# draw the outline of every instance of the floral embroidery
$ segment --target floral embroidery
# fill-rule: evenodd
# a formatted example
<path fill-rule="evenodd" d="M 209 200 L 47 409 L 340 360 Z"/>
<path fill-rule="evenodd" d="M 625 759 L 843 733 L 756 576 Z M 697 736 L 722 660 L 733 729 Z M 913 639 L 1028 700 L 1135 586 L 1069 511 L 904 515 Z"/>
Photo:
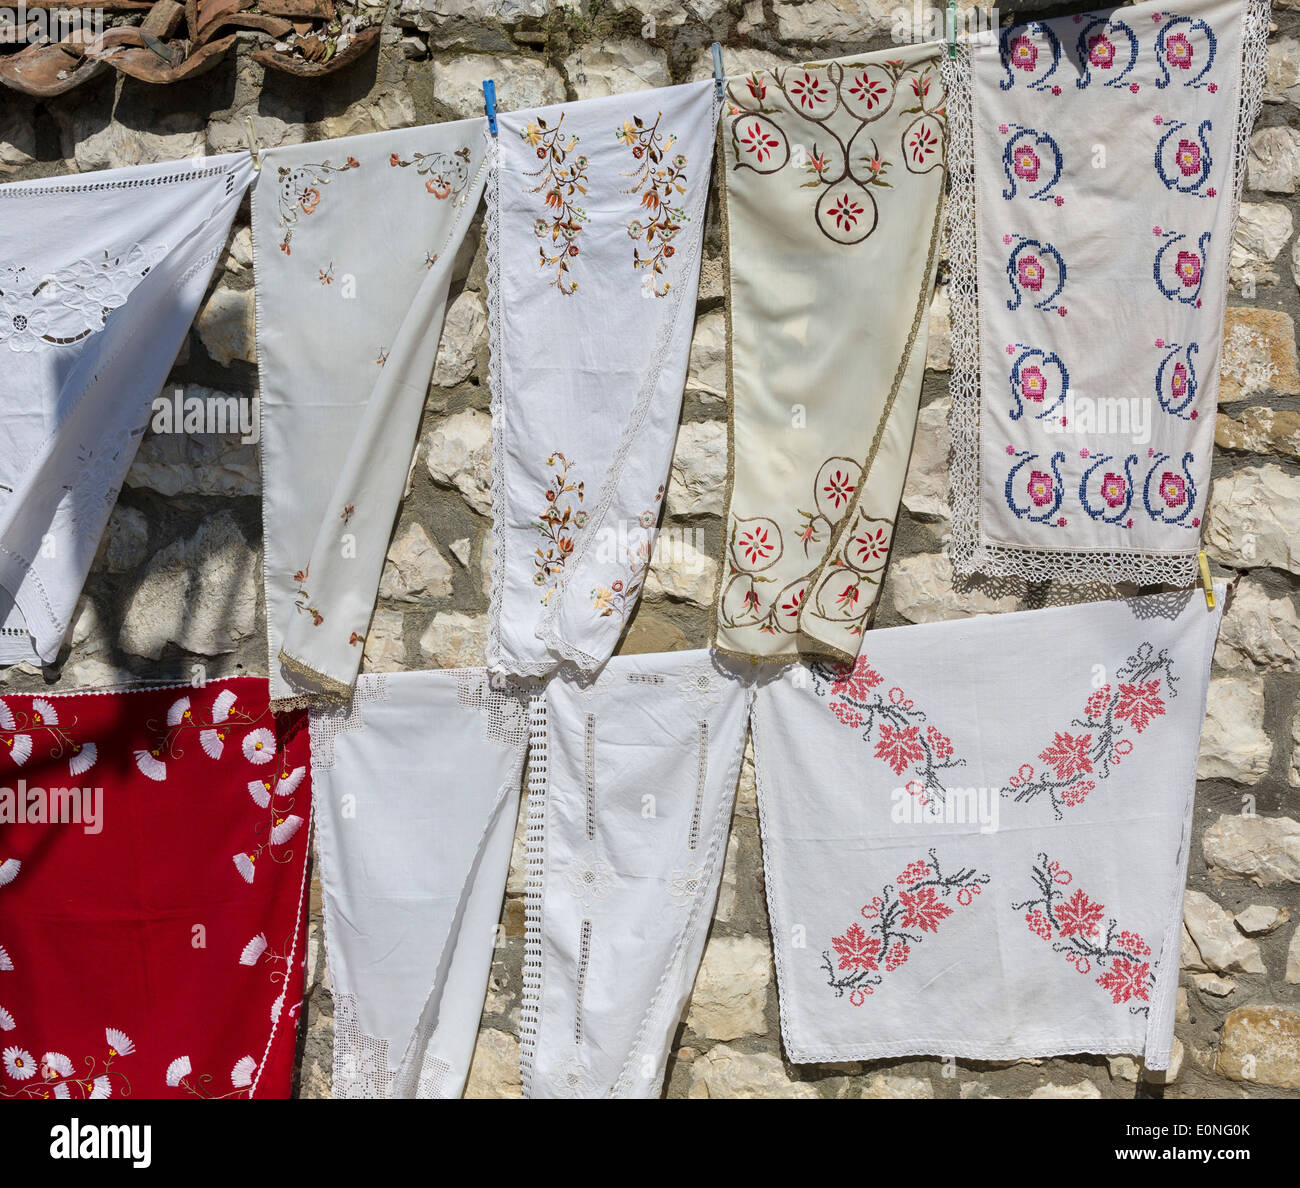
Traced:
<path fill-rule="evenodd" d="M 578 282 L 569 278 L 570 265 L 579 255 L 578 238 L 589 216 L 576 200 L 577 196 L 586 194 L 588 157 L 579 154 L 570 162 L 569 157 L 579 142 L 577 135 L 565 139 L 561 132 L 564 116 L 563 112 L 553 129 L 542 118 L 528 123 L 519 136 L 536 150 L 536 156 L 543 163 L 537 170 L 524 172 L 526 177 L 539 178 L 538 184 L 525 192 L 543 195 L 547 217 L 539 217 L 534 224 L 535 235 L 541 240 L 550 239 L 550 251 L 544 243 L 539 245 L 539 266 L 556 270 L 550 284 L 567 296 L 577 292 Z"/>
<path fill-rule="evenodd" d="M 1198 386 L 1194 359 L 1199 352 L 1199 345 L 1193 341 L 1182 348 L 1179 343 L 1168 343 L 1161 339 L 1156 341 L 1156 347 L 1165 352 L 1158 366 L 1154 381 L 1159 405 L 1165 412 L 1184 420 L 1196 420 L 1199 414 L 1195 408 L 1187 411 L 1195 402 Z"/>
<path fill-rule="evenodd" d="M 1071 721 L 1071 730 L 1054 732 L 1053 740 L 1037 755 L 1044 765 L 1042 771 L 1025 762 L 1000 791 L 1003 796 L 1012 796 L 1018 804 L 1046 795 L 1058 820 L 1063 817 L 1063 807 L 1075 807 L 1133 751 L 1134 736 L 1141 735 L 1157 717 L 1165 716 L 1166 697 L 1175 698 L 1177 681 L 1166 649 L 1156 653 L 1151 643 L 1143 643 L 1116 672 L 1117 685 L 1104 684 L 1088 697 L 1082 716 Z"/>
<path fill-rule="evenodd" d="M 321 187 L 332 182 L 334 176 L 360 167 L 360 162 L 350 155 L 343 164 L 335 166 L 327 159 L 319 163 L 310 163 L 292 167 L 281 166 L 278 171 L 278 200 L 279 220 L 283 235 L 280 247 L 285 254 L 291 254 L 291 241 L 300 216 L 314 214 L 322 199 Z"/>
<path fill-rule="evenodd" d="M 117 256 L 105 251 L 100 258 L 82 260 L 40 276 L 32 276 L 25 267 L 9 264 L 0 266 L 0 342 L 16 353 L 27 353 L 48 346 L 66 346 L 78 343 L 103 329 L 111 313 L 126 304 L 132 292 L 166 253 L 160 245 L 135 245 Z"/>
<path fill-rule="evenodd" d="M 1156 962 L 1148 943 L 1138 933 L 1119 929 L 1116 919 L 1107 916 L 1105 906 L 1077 888 L 1072 893 L 1065 890 L 1073 881 L 1072 873 L 1040 851 L 1031 875 L 1037 894 L 1028 900 L 1012 904 L 1013 910 L 1026 912 L 1024 918 L 1029 930 L 1051 945 L 1053 952 L 1060 953 L 1082 975 L 1100 971 L 1094 981 L 1111 995 L 1114 1006 L 1131 1002 L 1148 1003 L 1155 981 Z M 1130 1006 L 1130 1013 L 1147 1014 L 1148 1006 Z"/>
<path fill-rule="evenodd" d="M 232 1089 L 225 1093 L 214 1092 L 210 1086 L 215 1077 L 206 1073 L 195 1077 L 189 1056 L 181 1056 L 170 1062 L 165 1072 L 165 1083 L 171 1088 L 182 1088 L 195 1097 L 212 1100 L 247 1097 L 258 1065 L 251 1055 L 241 1058 L 233 1067 L 230 1074 Z"/>
<path fill-rule="evenodd" d="M 828 622 L 837 623 L 852 637 L 862 636 L 868 615 L 875 606 L 874 599 L 862 599 L 863 587 L 878 585 L 888 557 L 893 527 L 887 518 L 868 516 L 859 509 L 855 510 L 853 522 L 841 537 L 839 545 L 812 594 L 808 613 Z"/>
<path fill-rule="evenodd" d="M 1059 88 L 1052 87 L 1051 80 L 1057 69 L 1061 56 L 1060 41 L 1050 25 L 1041 21 L 1030 21 L 1009 26 L 1001 31 L 999 45 L 1004 77 L 999 84 L 1001 90 L 1008 91 L 1022 80 L 1030 90 L 1040 91 L 1050 88 L 1059 95 Z M 1047 58 L 1040 62 L 1040 49 L 1033 36 L 1041 37 L 1048 54 Z"/>
<path fill-rule="evenodd" d="M 819 230 L 832 241 L 847 246 L 866 240 L 878 226 L 879 212 L 872 188 L 892 186 L 886 179 L 892 164 L 874 139 L 859 144 L 859 133 L 893 109 L 905 78 L 915 102 L 898 113 L 914 117 L 902 129 L 898 147 L 907 171 L 921 175 L 943 165 L 946 124 L 944 97 L 931 67 L 905 68 L 902 63 L 834 62 L 750 74 L 742 91 L 736 84 L 728 85 L 730 126 L 736 166 L 765 174 L 781 173 L 792 160 L 791 137 L 781 121 L 801 120 L 804 131 L 816 136 L 801 166 L 809 176 L 802 186 L 818 191 L 813 214 Z M 768 101 L 769 80 L 784 101 L 780 106 Z"/>
<path fill-rule="evenodd" d="M 1075 85 L 1080 89 L 1086 89 L 1093 80 L 1092 70 L 1104 71 L 1107 75 L 1104 85 L 1111 88 L 1125 87 L 1125 80 L 1134 68 L 1140 55 L 1138 37 L 1127 23 L 1104 16 L 1095 16 L 1082 27 L 1077 42 L 1078 59 L 1083 65 L 1083 71 Z M 1125 44 L 1128 52 L 1128 62 L 1117 72 L 1111 75 L 1116 64 L 1117 42 Z"/>
<path fill-rule="evenodd" d="M 1004 270 L 1014 295 L 1006 302 L 1007 310 L 1018 310 L 1027 294 L 1036 309 L 1065 315 L 1066 309 L 1055 302 L 1066 284 L 1067 270 L 1065 262 L 1057 249 L 1049 243 L 1019 235 L 1008 234 L 1003 236 L 1003 243 L 1011 248 Z"/>
<path fill-rule="evenodd" d="M 1170 455 L 1152 449 L 1148 451 L 1150 464 L 1143 483 L 1143 504 L 1150 518 L 1156 522 L 1181 525 L 1190 529 L 1199 529 L 1200 517 L 1188 518 L 1196 502 L 1198 491 L 1191 467 L 1195 460 L 1190 450 L 1183 455 L 1180 474 L 1165 468 L 1165 464 L 1171 461 Z M 1156 480 L 1157 496 L 1153 496 L 1153 480 Z"/>
<path fill-rule="evenodd" d="M 264 818 L 253 829 L 260 839 L 253 849 L 232 855 L 232 861 L 240 877 L 250 885 L 254 880 L 257 862 L 264 855 L 280 866 L 294 860 L 294 851 L 284 848 L 305 823 L 304 816 L 293 811 L 296 806 L 294 795 L 308 773 L 305 766 L 289 767 L 284 756 L 284 747 L 288 740 L 279 741 L 272 730 L 262 727 L 245 734 L 241 746 L 245 758 L 257 767 L 275 763 L 271 772 L 259 779 L 250 780 L 247 785 L 250 798 L 257 808 L 264 810 Z"/>
<path fill-rule="evenodd" d="M 307 614 L 311 617 L 313 626 L 320 626 L 324 621 L 324 616 L 312 603 L 312 597 L 305 586 L 309 576 L 309 565 L 294 573 L 293 580 L 296 586 L 294 605 L 298 614 Z"/>
<path fill-rule="evenodd" d="M 900 686 L 891 687 L 883 697 L 877 690 L 885 680 L 869 663 L 864 653 L 860 654 L 852 667 L 815 664 L 810 668 L 816 695 L 827 698 L 830 711 L 844 726 L 862 730 L 862 740 L 874 744 L 873 754 L 885 762 L 898 777 L 910 770 L 918 778 L 907 781 L 906 790 L 924 805 L 942 801 L 948 792 L 937 773 L 966 764 L 964 759 L 956 758 L 952 741 L 928 720 L 924 711 L 918 709 Z"/>
<path fill-rule="evenodd" d="M 1092 455 L 1079 484 L 1078 495 L 1084 511 L 1094 520 L 1128 528 L 1133 527 L 1133 520 L 1129 516 L 1135 489 L 1132 470 L 1139 460 L 1136 454 L 1127 455 L 1122 465 L 1123 474 L 1105 468 L 1115 459 L 1111 454 Z"/>
<path fill-rule="evenodd" d="M 167 759 L 180 759 L 184 753 L 181 743 L 185 741 L 189 732 L 197 731 L 199 746 L 211 758 L 220 758 L 231 729 L 253 725 L 259 719 L 236 709 L 237 697 L 232 690 L 222 690 L 214 699 L 207 715 L 201 718 L 196 713 L 191 698 L 187 696 L 178 699 L 170 706 L 164 723 L 149 721 L 146 728 L 156 736 L 153 748 L 134 750 L 133 757 L 137 767 L 147 778 L 160 782 L 167 779 Z"/>
<path fill-rule="evenodd" d="M 881 893 L 861 908 L 861 916 L 871 922 L 866 929 L 854 921 L 842 935 L 831 937 L 831 948 L 822 953 L 822 965 L 828 976 L 827 983 L 841 999 L 847 991 L 851 1004 L 860 1007 L 882 981 L 884 973 L 896 971 L 910 960 L 912 946 L 923 942 L 925 933 L 936 933 L 941 923 L 954 914 L 953 901 L 960 907 L 969 906 L 991 877 L 966 867 L 950 875 L 943 874 L 935 849 L 930 849 L 927 858 L 913 861 Z"/>
<path fill-rule="evenodd" d="M 135 1054 L 134 1042 L 124 1032 L 112 1027 L 104 1029 L 108 1055 L 104 1058 L 88 1055 L 83 1059 L 84 1071 L 78 1072 L 71 1058 L 61 1052 L 47 1051 L 38 1062 L 32 1053 L 18 1046 L 6 1047 L 0 1055 L 6 1077 L 17 1083 L 12 1089 L 0 1083 L 0 1098 L 101 1100 L 113 1097 L 115 1088 L 119 1097 L 131 1096 L 131 1083 L 124 1073 L 114 1068 L 115 1060 Z"/>
<path fill-rule="evenodd" d="M 1212 67 L 1217 50 L 1217 39 L 1208 23 L 1201 19 L 1175 15 L 1163 25 L 1155 38 L 1155 52 L 1161 75 L 1156 81 L 1157 88 L 1163 89 L 1169 86 L 1171 79 L 1171 68 L 1180 72 L 1183 86 L 1195 88 L 1208 87 L 1213 93 L 1218 85 L 1204 81 Z M 1192 40 L 1199 35 L 1204 38 L 1204 61 L 1196 72 L 1192 72 L 1199 56 Z"/>
<path fill-rule="evenodd" d="M 703 867 L 697 864 L 693 864 L 684 869 L 671 871 L 667 893 L 678 908 L 689 907 L 700 893 L 706 884 L 705 872 Z"/>
<path fill-rule="evenodd" d="M 1015 355 L 1009 379 L 1014 406 L 1009 410 L 1010 420 L 1019 420 L 1024 413 L 1026 400 L 1041 407 L 1034 415 L 1036 420 L 1044 420 L 1052 416 L 1063 403 L 1070 387 L 1070 373 L 1058 354 L 1019 343 L 1007 345 L 1007 354 Z"/>
<path fill-rule="evenodd" d="M 75 717 L 71 722 L 63 723 L 54 704 L 47 699 L 33 698 L 29 713 L 16 712 L 10 704 L 0 698 L 0 743 L 6 748 L 16 766 L 22 767 L 31 756 L 36 738 L 49 745 L 49 757 L 53 759 L 67 757 L 70 776 L 79 776 L 92 768 L 98 760 L 97 746 L 94 742 L 80 743 L 69 732 L 77 723 Z"/>
<path fill-rule="evenodd" d="M 781 588 L 764 609 L 757 585 L 773 581 L 762 572 L 774 566 L 784 554 L 783 534 L 777 521 L 766 517 L 732 518 L 728 552 L 729 575 L 723 589 L 720 612 L 721 622 L 726 627 L 756 626 L 763 634 L 795 633 L 808 582 L 817 566 Z M 806 559 L 813 560 L 812 546 L 824 545 L 841 521 L 861 480 L 859 464 L 846 457 L 831 457 L 822 464 L 812 482 L 812 510 L 795 509 L 803 524 L 797 533 Z M 866 535 L 858 550 L 868 554 L 861 569 L 863 575 L 883 569 L 883 555 L 877 565 L 869 554 L 877 547 Z M 853 584 L 845 596 L 846 604 L 856 604 L 857 586 Z"/>
<path fill-rule="evenodd" d="M 1040 201 L 1050 201 L 1059 206 L 1063 204 L 1064 198 L 1051 192 L 1060 179 L 1063 171 L 1063 156 L 1055 140 L 1049 134 L 1015 123 L 999 124 L 999 132 L 1010 137 L 1003 149 L 1003 169 L 1007 183 L 1002 192 L 1004 199 L 1013 200 L 1023 182 L 1026 197 Z"/>
<path fill-rule="evenodd" d="M 1030 470 L 1027 479 L 1019 473 L 1040 458 L 1039 454 L 1027 451 L 1016 451 L 1010 444 L 1006 451 L 1017 459 L 1010 469 L 1004 485 L 1004 496 L 1007 504 L 1017 517 L 1036 523 L 1050 524 L 1063 528 L 1067 522 L 1064 517 L 1056 517 L 1064 497 L 1064 486 L 1059 467 L 1066 457 L 1063 451 L 1054 452 L 1049 462 L 1050 472 L 1035 468 Z M 1018 478 L 1023 482 L 1025 501 L 1021 502 Z"/>
<path fill-rule="evenodd" d="M 639 116 L 625 122 L 617 133 L 618 142 L 631 148 L 633 156 L 640 164 L 632 173 L 623 175 L 633 179 L 633 186 L 623 193 L 639 193 L 645 221 L 635 219 L 628 223 L 628 235 L 638 246 L 634 247 L 633 268 L 648 270 L 649 289 L 659 298 L 669 293 L 671 282 L 658 282 L 675 251 L 673 241 L 686 217 L 684 208 L 672 204 L 673 195 L 685 195 L 687 159 L 683 153 L 675 153 L 664 163 L 665 155 L 672 152 L 676 138 L 670 134 L 665 141 L 658 128 L 663 113 L 658 113 L 653 126 L 647 127 Z M 641 256 L 641 241 L 645 243 L 646 254 Z"/>
<path fill-rule="evenodd" d="M 658 511 L 647 508 L 637 519 L 646 536 L 634 547 L 628 550 L 626 565 L 626 577 L 614 580 L 608 587 L 598 586 L 591 591 L 592 606 L 601 618 L 611 617 L 617 613 L 621 625 L 625 625 L 638 600 L 653 555 L 654 529 L 658 521 Z M 656 507 L 661 503 L 665 487 L 661 484 L 655 496 Z"/>
<path fill-rule="evenodd" d="M 1152 231 L 1162 242 L 1154 257 L 1153 278 L 1158 289 L 1168 299 L 1200 308 L 1206 248 L 1212 236 L 1209 231 L 1202 232 L 1193 251 L 1187 234 L 1164 230 L 1158 226 Z"/>
<path fill-rule="evenodd" d="M 425 187 L 427 192 L 439 200 L 444 200 L 463 191 L 469 179 L 470 148 L 463 146 L 452 153 L 438 152 L 430 154 L 414 153 L 411 159 L 405 159 L 395 152 L 389 159 L 390 167 L 414 168 L 419 176 L 426 178 Z"/>
<path fill-rule="evenodd" d="M 585 905 L 604 898 L 613 885 L 614 879 L 613 873 L 608 863 L 597 856 L 594 851 L 588 851 L 564 875 L 571 894 Z"/>
<path fill-rule="evenodd" d="M 1212 198 L 1218 196 L 1215 187 L 1202 190 L 1211 175 L 1213 161 L 1207 135 L 1213 129 L 1210 119 L 1202 120 L 1196 130 L 1194 141 L 1182 133 L 1190 129 L 1185 122 L 1174 120 L 1167 121 L 1157 116 L 1154 121 L 1165 129 L 1154 151 L 1154 167 L 1163 184 L 1170 190 Z"/>
<path fill-rule="evenodd" d="M 585 483 L 572 478 L 573 463 L 562 453 L 557 452 L 546 458 L 546 466 L 556 468 L 545 494 L 545 506 L 540 518 L 534 525 L 544 541 L 534 552 L 534 583 L 543 588 L 542 603 L 548 602 L 555 588 L 556 578 L 573 552 L 577 534 L 587 523 L 587 513 L 581 507 L 585 494 Z"/>

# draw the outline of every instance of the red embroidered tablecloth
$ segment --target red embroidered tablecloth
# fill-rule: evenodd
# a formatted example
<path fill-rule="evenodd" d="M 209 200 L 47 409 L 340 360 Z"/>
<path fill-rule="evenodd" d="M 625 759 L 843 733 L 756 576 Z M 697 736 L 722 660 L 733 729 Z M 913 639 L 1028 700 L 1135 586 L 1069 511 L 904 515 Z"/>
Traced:
<path fill-rule="evenodd" d="M 310 811 L 309 738 L 304 714 L 272 715 L 265 679 L 235 678 L 205 685 L 108 694 L 8 695 L 0 699 L 0 1097 L 288 1097 L 301 1000 L 305 939 L 305 898 Z"/>

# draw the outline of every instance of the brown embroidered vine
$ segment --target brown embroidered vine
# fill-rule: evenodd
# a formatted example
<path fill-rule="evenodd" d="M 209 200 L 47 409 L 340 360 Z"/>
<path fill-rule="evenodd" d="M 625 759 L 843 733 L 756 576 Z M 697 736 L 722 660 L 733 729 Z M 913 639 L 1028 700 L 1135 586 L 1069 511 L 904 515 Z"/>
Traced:
<path fill-rule="evenodd" d="M 1038 895 L 1025 901 L 1011 904 L 1014 911 L 1024 911 L 1028 929 L 1050 944 L 1053 951 L 1064 955 L 1080 974 L 1089 974 L 1095 967 L 1103 972 L 1094 981 L 1110 994 L 1115 1006 L 1135 1000 L 1148 1004 L 1158 962 L 1151 960 L 1151 947 L 1138 933 L 1119 929 L 1116 919 L 1106 916 L 1105 906 L 1077 888 L 1071 894 L 1063 889 L 1071 884 L 1074 876 L 1041 851 L 1031 874 Z M 1148 1014 L 1149 1006 L 1130 1006 L 1131 1014 Z"/>
<path fill-rule="evenodd" d="M 936 933 L 940 923 L 954 913 L 951 901 L 962 907 L 968 906 L 990 880 L 990 876 L 965 867 L 950 875 L 943 874 L 935 849 L 928 850 L 928 860 L 913 860 L 881 893 L 861 908 L 861 916 L 871 922 L 866 929 L 854 922 L 840 935 L 831 937 L 831 950 L 822 951 L 822 963 L 837 998 L 848 993 L 851 1004 L 860 1007 L 882 981 L 884 973 L 896 971 L 910 959 L 912 945 L 922 942 L 925 932 Z"/>
<path fill-rule="evenodd" d="M 670 281 L 658 282 L 676 250 L 672 242 L 686 217 L 684 208 L 672 204 L 673 195 L 685 195 L 687 157 L 678 152 L 664 165 L 665 155 L 671 151 L 676 141 L 675 136 L 669 135 L 666 140 L 658 130 L 662 115 L 660 111 L 649 128 L 638 115 L 625 122 L 616 134 L 618 142 L 628 147 L 639 164 L 633 171 L 623 175 L 633 179 L 633 185 L 623 193 L 639 193 L 646 222 L 636 218 L 628 223 L 628 236 L 635 242 L 633 268 L 648 270 L 647 287 L 657 297 L 665 296 L 671 288 Z M 640 254 L 642 240 L 647 254 Z"/>
<path fill-rule="evenodd" d="M 884 761 L 896 775 L 902 776 L 909 768 L 917 778 L 906 782 L 907 791 L 926 806 L 943 803 L 947 792 L 938 772 L 965 765 L 966 760 L 955 757 L 951 740 L 932 724 L 927 724 L 925 711 L 918 710 L 900 687 L 891 687 L 883 698 L 876 690 L 885 679 L 871 665 L 863 653 L 852 666 L 815 664 L 810 668 L 816 695 L 829 698 L 830 712 L 844 725 L 855 729 L 861 727 L 863 740 L 874 744 L 873 754 Z"/>
<path fill-rule="evenodd" d="M 405 159 L 395 152 L 389 159 L 390 167 L 414 168 L 418 175 L 427 178 L 425 185 L 426 191 L 439 200 L 444 200 L 462 191 L 469 178 L 470 149 L 463 146 L 452 153 L 438 152 L 430 154 L 413 153 L 411 159 Z"/>
<path fill-rule="evenodd" d="M 547 604 L 555 586 L 554 579 L 572 554 L 577 534 L 587 523 L 587 513 L 580 506 L 585 496 L 585 482 L 572 480 L 573 463 L 562 453 L 557 452 L 547 457 L 546 466 L 556 467 L 550 487 L 545 491 L 545 508 L 535 526 L 543 538 L 543 543 L 535 552 L 534 562 L 535 568 L 534 583 L 544 588 L 541 601 Z"/>
<path fill-rule="evenodd" d="M 313 626 L 320 626 L 324 620 L 324 616 L 316 607 L 311 604 L 311 596 L 305 587 L 309 574 L 309 565 L 294 573 L 293 580 L 297 587 L 294 605 L 299 614 L 305 613 L 311 615 Z"/>
<path fill-rule="evenodd" d="M 1162 677 L 1170 698 L 1175 697 L 1177 680 L 1166 649 L 1157 653 L 1148 641 L 1115 672 L 1119 680 L 1114 690 L 1109 682 L 1094 691 L 1087 700 L 1082 717 L 1073 719 L 1070 726 L 1087 732 L 1055 731 L 1052 742 L 1037 755 L 1045 767 L 1040 771 L 1032 764 L 1024 763 L 1001 790 L 1002 796 L 1013 796 L 1017 803 L 1047 795 L 1057 820 L 1063 817 L 1063 806 L 1075 807 L 1133 750 L 1133 739 L 1127 736 L 1128 730 L 1139 736 L 1155 718 L 1165 714 L 1165 700 L 1161 695 Z"/>
<path fill-rule="evenodd" d="M 586 195 L 588 157 L 579 154 L 570 164 L 568 159 L 580 139 L 575 135 L 566 141 L 560 132 L 564 117 L 563 112 L 554 128 L 549 128 L 545 120 L 530 121 L 520 133 L 521 138 L 536 150 L 537 157 L 542 163 L 538 170 L 525 172 L 525 176 L 539 178 L 538 184 L 525 192 L 543 194 L 548 217 L 535 220 L 534 231 L 539 240 L 549 237 L 551 248 L 549 252 L 544 244 L 539 245 L 539 267 L 554 268 L 556 273 L 550 283 L 566 296 L 577 292 L 578 281 L 568 279 L 570 264 L 579 254 L 578 238 L 589 215 L 574 201 L 578 194 Z"/>
<path fill-rule="evenodd" d="M 331 182 L 334 176 L 360 167 L 360 162 L 350 155 L 342 165 L 335 166 L 327 159 L 319 163 L 311 163 L 293 167 L 281 166 L 278 171 L 279 188 L 278 199 L 280 225 L 284 232 L 280 248 L 286 255 L 291 254 L 291 240 L 300 215 L 310 215 L 316 211 L 322 198 L 321 187 Z"/>
<path fill-rule="evenodd" d="M 609 587 L 598 586 L 589 593 L 593 607 L 602 619 L 618 614 L 621 626 L 625 624 L 636 604 L 652 559 L 654 538 L 653 531 L 658 521 L 658 511 L 648 508 L 639 515 L 637 524 L 648 534 L 635 549 L 628 550 L 627 578 L 613 580 Z M 665 488 L 661 483 L 654 499 L 656 507 L 662 502 Z"/>

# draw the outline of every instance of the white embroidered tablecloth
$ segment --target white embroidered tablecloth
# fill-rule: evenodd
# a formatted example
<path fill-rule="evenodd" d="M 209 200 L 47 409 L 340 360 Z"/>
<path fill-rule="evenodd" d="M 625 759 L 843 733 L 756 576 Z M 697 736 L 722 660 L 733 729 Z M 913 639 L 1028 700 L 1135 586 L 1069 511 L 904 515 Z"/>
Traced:
<path fill-rule="evenodd" d="M 1191 583 L 1207 503 L 1230 255 L 1248 142 L 1262 92 L 1269 7 L 1260 0 L 1192 0 L 1172 10 L 1157 2 L 1008 26 L 994 43 L 974 45 L 946 68 L 950 119 L 952 311 L 952 559 L 959 573 L 1017 574 L 1027 580 Z"/>
<path fill-rule="evenodd" d="M 325 932 L 335 1011 L 334 1097 L 458 1097 L 463 1090 L 475 1044 L 495 944 L 516 821 L 528 726 L 526 695 L 505 683 L 495 686 L 484 669 L 362 675 L 348 706 L 311 711 L 312 761 Z"/>
<path fill-rule="evenodd" d="M 853 668 L 795 666 L 757 690 L 752 722 L 769 911 L 776 956 L 786 1054 L 797 1063 L 922 1055 L 1001 1060 L 1084 1052 L 1144 1054 L 1148 1068 L 1167 1068 L 1171 1047 L 1199 736 L 1224 590 L 1213 613 L 1197 591 L 871 632 Z"/>
<path fill-rule="evenodd" d="M 492 349 L 494 560 L 488 656 L 493 671 L 537 675 L 567 661 L 588 672 L 610 656 L 636 607 L 652 551 L 675 439 L 692 333 L 716 113 L 712 84 L 705 82 L 500 115 L 496 168 L 488 192 L 489 320 Z"/>
<path fill-rule="evenodd" d="M 527 825 L 527 931 L 521 1037 L 524 1094 L 533 1097 L 658 1097 L 672 1037 L 697 971 L 718 891 L 745 738 L 749 690 L 733 669 L 703 650 L 659 655 L 614 657 L 590 686 L 557 677 L 534 699 Z"/>
<path fill-rule="evenodd" d="M 356 676 L 433 369 L 455 259 L 478 204 L 486 173 L 486 119 L 476 119 L 266 150 L 252 197 L 261 403 L 261 442 L 267 623 L 272 697 L 281 706 L 321 697 L 345 698 Z"/>
<path fill-rule="evenodd" d="M 945 147 L 944 98 L 938 71 L 939 45 L 922 45 L 809 65 L 760 70 L 727 82 L 719 156 L 729 260 L 728 387 L 731 421 L 725 553 L 718 591 L 717 647 L 755 659 L 792 658 L 802 652 L 853 656 L 877 599 L 911 447 L 926 351 L 927 315 L 938 255 Z"/>
<path fill-rule="evenodd" d="M 207 286 L 253 171 L 250 154 L 240 153 L 0 186 L 0 210 L 6 217 L 0 268 L 0 348 L 4 357 L 0 427 L 0 664 L 54 661 L 67 632 L 85 578 L 123 481 Z"/>

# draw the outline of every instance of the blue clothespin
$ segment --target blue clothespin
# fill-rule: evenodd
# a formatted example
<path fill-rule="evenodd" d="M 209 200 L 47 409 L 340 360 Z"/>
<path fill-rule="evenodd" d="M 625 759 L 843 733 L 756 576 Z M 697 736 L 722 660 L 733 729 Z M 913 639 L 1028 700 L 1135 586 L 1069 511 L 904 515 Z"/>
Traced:
<path fill-rule="evenodd" d="M 496 106 L 496 96 L 494 79 L 483 80 L 482 87 L 490 133 L 495 138 L 498 134 L 498 130 Z"/>
<path fill-rule="evenodd" d="M 713 70 L 716 92 L 719 99 L 723 96 L 725 77 L 723 72 L 722 53 L 720 42 L 714 41 L 711 46 L 713 65 Z"/>
<path fill-rule="evenodd" d="M 955 60 L 957 56 L 957 9 L 956 0 L 949 0 L 947 8 L 947 22 L 948 56 L 950 60 Z"/>

